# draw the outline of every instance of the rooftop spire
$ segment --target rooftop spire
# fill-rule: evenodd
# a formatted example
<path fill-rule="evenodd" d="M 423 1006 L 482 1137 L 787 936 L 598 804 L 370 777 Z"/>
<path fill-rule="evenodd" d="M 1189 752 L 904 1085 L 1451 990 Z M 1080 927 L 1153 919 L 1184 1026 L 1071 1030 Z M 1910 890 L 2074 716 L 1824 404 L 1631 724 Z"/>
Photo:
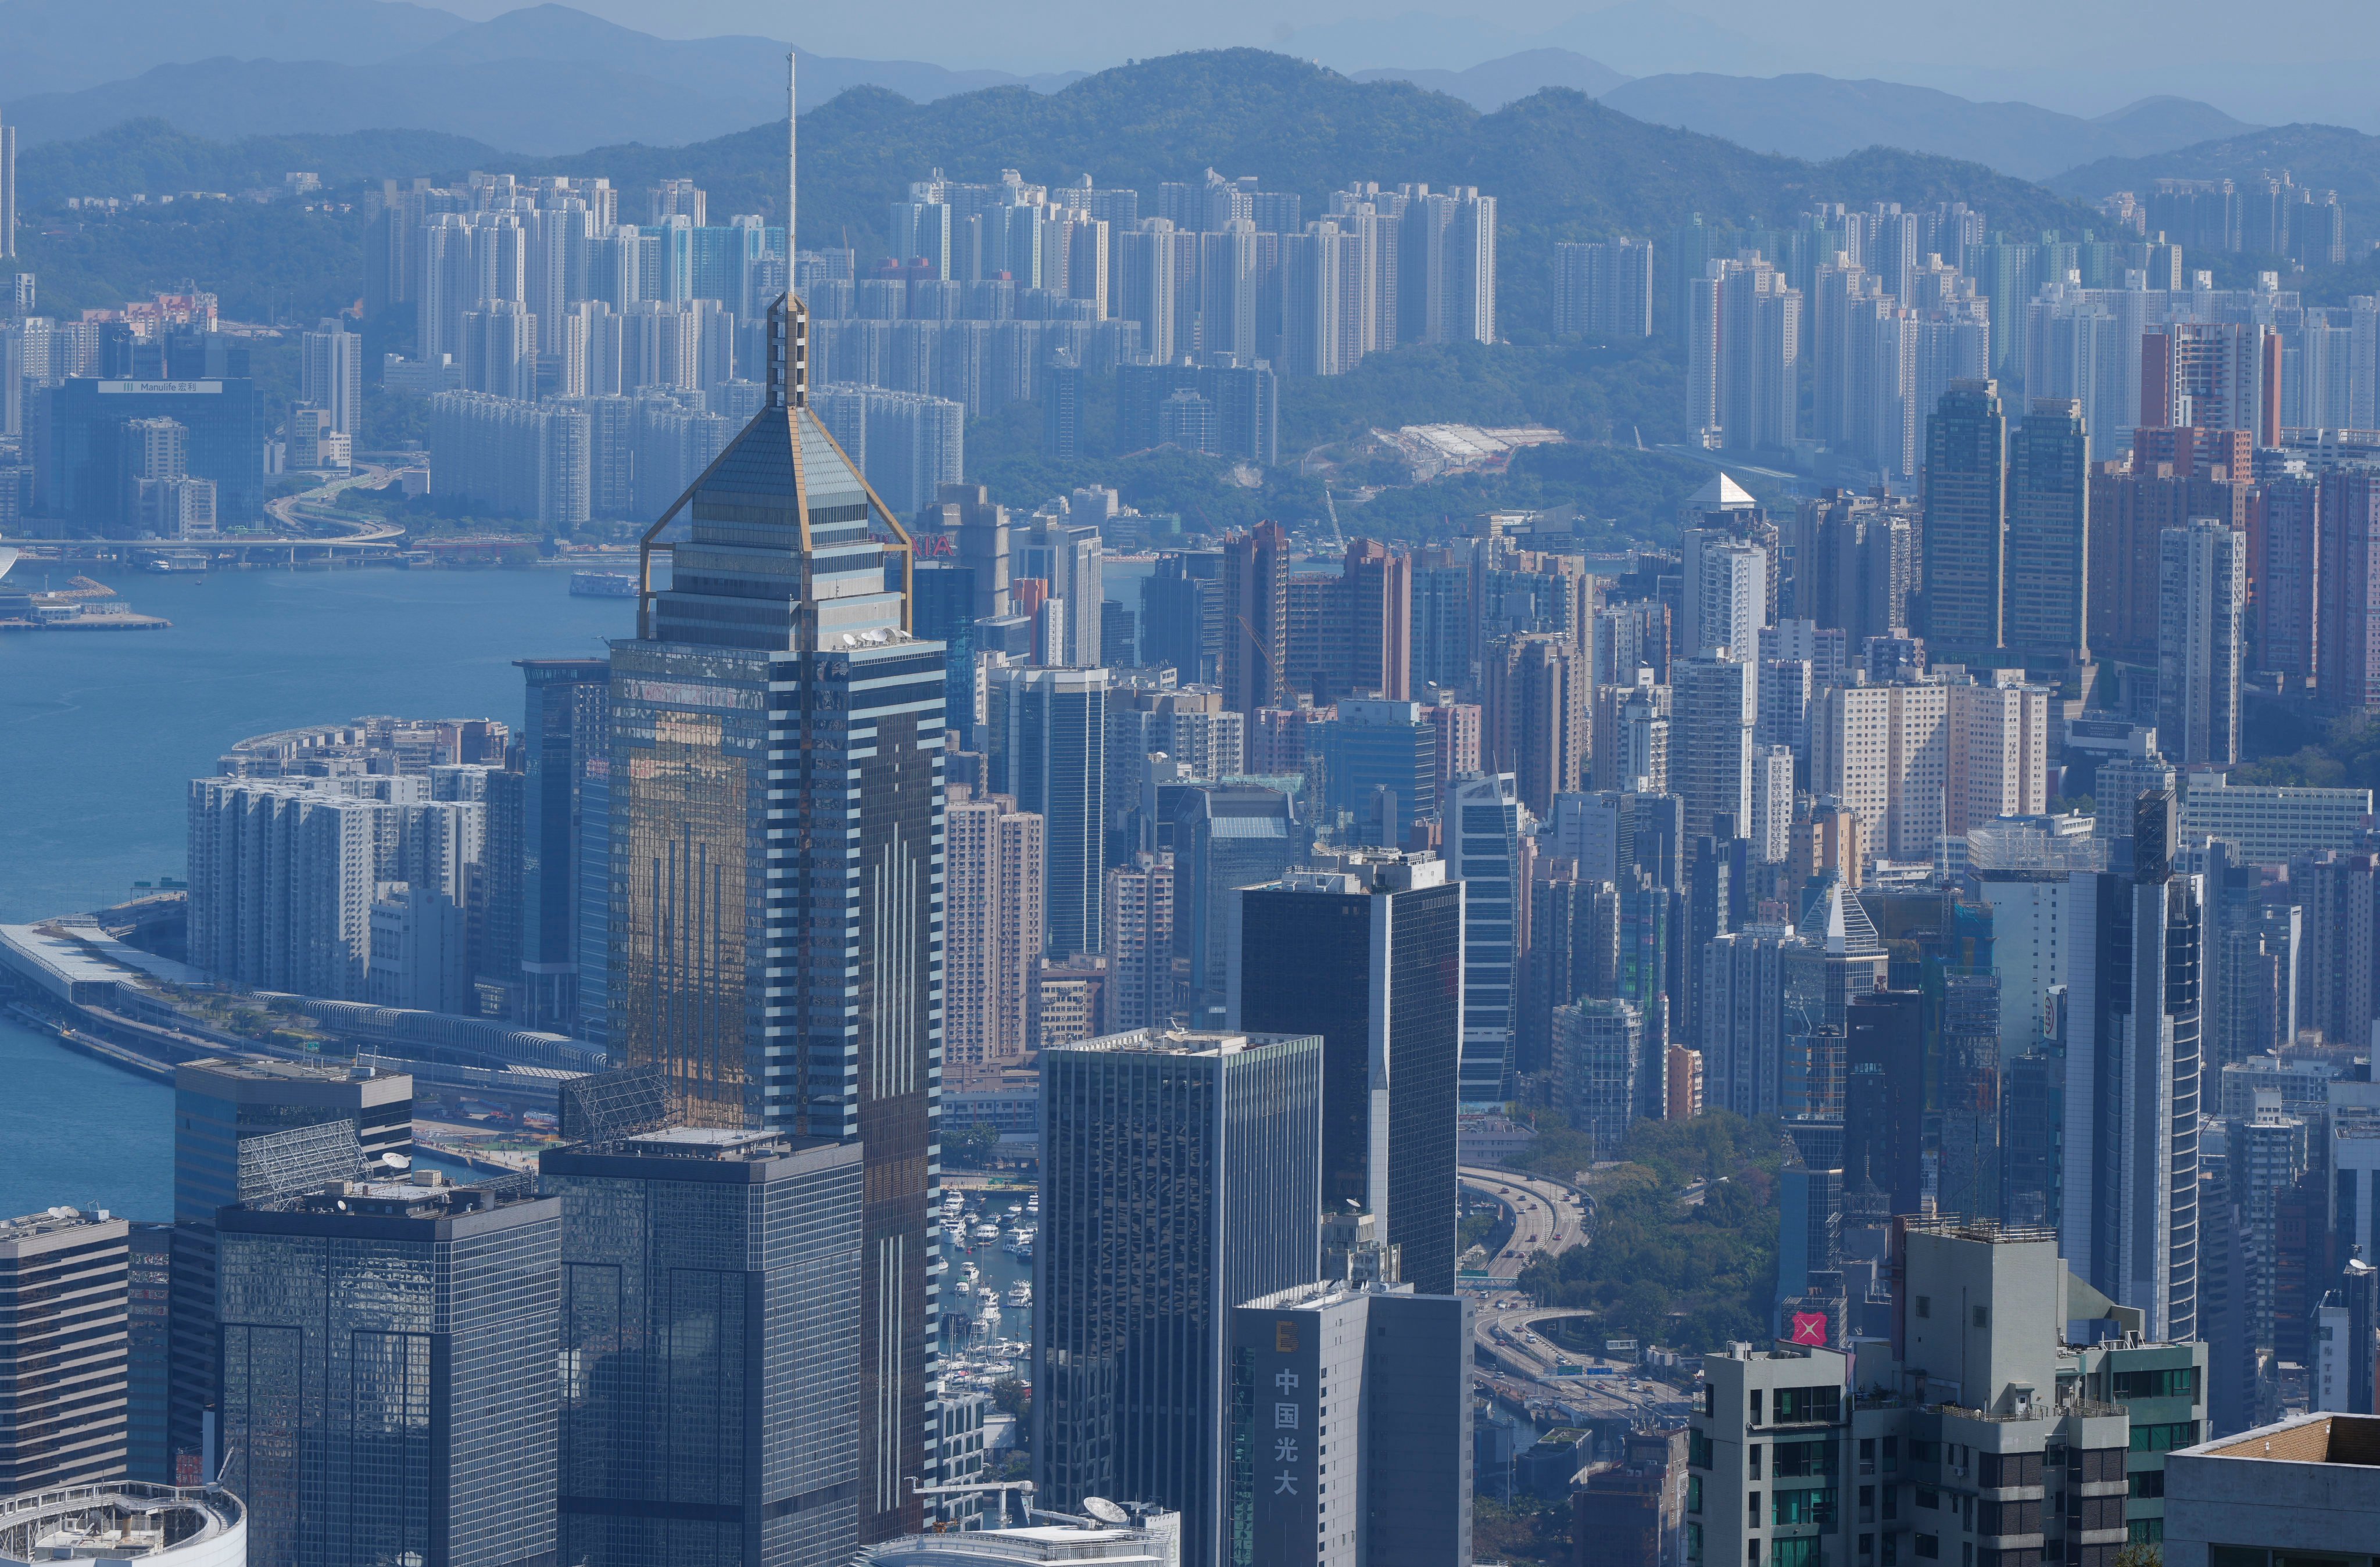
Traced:
<path fill-rule="evenodd" d="M 766 403 L 771 408 L 799 407 L 807 404 L 807 315 L 795 294 L 797 196 L 797 130 L 796 54 L 789 47 L 787 60 L 788 114 L 787 181 L 784 234 L 785 292 L 768 312 Z"/>

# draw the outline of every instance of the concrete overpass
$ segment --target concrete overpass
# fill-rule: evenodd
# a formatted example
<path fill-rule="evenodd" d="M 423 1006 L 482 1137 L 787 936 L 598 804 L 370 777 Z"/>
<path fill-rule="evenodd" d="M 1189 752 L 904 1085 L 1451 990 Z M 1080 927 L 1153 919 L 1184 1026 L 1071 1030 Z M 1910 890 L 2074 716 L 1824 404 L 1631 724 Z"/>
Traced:
<path fill-rule="evenodd" d="M 1473 1193 L 1497 1201 L 1514 1216 L 1513 1231 L 1505 1247 L 1490 1260 L 1488 1271 L 1499 1282 L 1514 1281 L 1537 1252 L 1558 1253 L 1585 1243 L 1585 1219 L 1592 1201 L 1568 1184 L 1546 1177 L 1481 1166 L 1463 1166 L 1458 1170 L 1462 1186 Z"/>

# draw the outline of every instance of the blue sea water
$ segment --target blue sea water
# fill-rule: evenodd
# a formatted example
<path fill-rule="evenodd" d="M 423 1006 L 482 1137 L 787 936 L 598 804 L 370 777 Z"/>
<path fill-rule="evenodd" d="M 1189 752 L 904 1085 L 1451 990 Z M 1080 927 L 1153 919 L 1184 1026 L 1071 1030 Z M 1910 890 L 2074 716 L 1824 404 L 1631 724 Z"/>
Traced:
<path fill-rule="evenodd" d="M 523 708 L 518 657 L 600 656 L 603 639 L 633 631 L 631 601 L 570 597 L 566 573 L 553 571 L 233 573 L 177 578 L 128 574 L 105 579 L 135 610 L 172 620 L 169 631 L 0 633 L 0 922 L 17 922 L 117 903 L 138 881 L 184 874 L 185 790 L 237 740 L 263 731 L 369 715 L 494 717 L 517 725 Z M 0 1217 L 68 1202 L 152 1219 L 170 1216 L 170 1090 L 68 1052 L 0 1015 Z"/>

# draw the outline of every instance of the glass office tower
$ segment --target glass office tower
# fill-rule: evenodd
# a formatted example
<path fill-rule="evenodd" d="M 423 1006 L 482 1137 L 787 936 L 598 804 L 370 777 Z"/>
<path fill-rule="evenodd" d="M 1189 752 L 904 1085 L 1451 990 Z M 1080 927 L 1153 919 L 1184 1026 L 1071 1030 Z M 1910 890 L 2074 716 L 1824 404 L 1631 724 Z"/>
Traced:
<path fill-rule="evenodd" d="M 221 1461 L 221 1442 L 209 1440 L 203 1412 L 216 1396 L 215 1222 L 219 1210 L 357 1174 L 357 1166 L 411 1152 L 413 1094 L 410 1076 L 315 1067 L 262 1058 L 216 1057 L 182 1064 L 176 1072 L 175 1222 L 170 1271 L 170 1380 L 167 1437 L 176 1484 L 202 1484 Z M 290 1135 L 335 1124 L 352 1127 L 352 1138 L 309 1138 Z"/>
<path fill-rule="evenodd" d="M 843 1567 L 858 1547 L 861 1151 L 848 1143 L 796 1144 L 777 1132 L 669 1127 L 542 1155 L 542 1189 L 561 1201 L 562 1235 L 558 1527 L 561 1560 L 586 1567 L 638 1567 L 662 1561 L 707 1567 Z"/>
<path fill-rule="evenodd" d="M 1232 1026 L 1268 1032 L 1318 1034 L 1324 1040 L 1323 1207 L 1333 1215 L 1352 1205 L 1374 1214 L 1381 1238 L 1401 1256 L 1399 1277 L 1427 1294 L 1451 1294 L 1456 1272 L 1458 1068 L 1461 1044 L 1463 885 L 1447 880 L 1442 862 L 1385 851 L 1347 860 L 1337 869 L 1289 873 L 1275 886 L 1240 889 L 1240 944 L 1233 973 Z"/>
<path fill-rule="evenodd" d="M 1074 1512 L 1088 1495 L 1162 1505 L 1183 1513 L 1184 1567 L 1216 1567 L 1220 1544 L 1227 1380 L 1223 1339 L 1233 1305 L 1314 1280 L 1318 1273 L 1323 1044 L 1320 1037 L 1145 1030 L 1050 1049 L 1041 1055 L 1043 1209 L 1035 1260 L 1035 1473 L 1038 1505 Z"/>
<path fill-rule="evenodd" d="M 906 536 L 808 405 L 806 312 L 790 295 L 773 310 L 767 404 L 646 536 L 646 549 L 671 553 L 670 583 L 642 599 L 638 637 L 614 643 L 612 657 L 610 1044 L 628 1065 L 658 1065 L 689 1123 L 859 1142 L 867 1167 L 862 1303 L 862 1542 L 915 1531 L 922 1518 L 909 1482 L 926 1475 L 936 1336 L 931 1303 L 937 1235 L 929 1218 L 941 1049 L 945 663 L 942 645 L 910 635 L 905 593 L 886 590 L 886 556 L 908 550 Z M 674 544 L 660 537 L 683 513 L 690 526 Z"/>
<path fill-rule="evenodd" d="M 419 1562 L 444 1567 L 553 1567 L 560 1204 L 506 1182 L 485 1187 L 349 1182 L 311 1194 L 224 1210 L 218 1223 L 224 1485 L 248 1503 L 249 1567 L 313 1567 L 331 1562 Z"/>

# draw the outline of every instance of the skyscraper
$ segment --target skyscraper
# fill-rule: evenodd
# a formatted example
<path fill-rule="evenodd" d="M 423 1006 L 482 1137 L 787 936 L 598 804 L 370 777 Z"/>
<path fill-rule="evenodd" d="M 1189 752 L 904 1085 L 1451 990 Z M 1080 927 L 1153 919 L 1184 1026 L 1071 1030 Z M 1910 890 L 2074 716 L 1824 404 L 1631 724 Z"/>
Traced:
<path fill-rule="evenodd" d="M 521 963 L 525 1020 L 529 1027 L 577 1034 L 578 960 L 582 932 L 583 849 L 590 837 L 608 847 L 609 818 L 599 810 L 590 815 L 585 780 L 596 759 L 609 757 L 609 665 L 599 659 L 516 660 L 527 680 L 527 708 L 521 741 L 526 777 L 522 813 Z"/>
<path fill-rule="evenodd" d="M 0 123 L 0 260 L 12 259 L 17 256 L 15 238 L 17 199 L 16 184 L 16 132 L 13 127 Z"/>
<path fill-rule="evenodd" d="M 209 1474 L 206 1436 L 203 1413 L 216 1396 L 216 1225 L 219 1211 L 238 1203 L 288 1195 L 412 1151 L 412 1078 L 366 1069 L 321 1069 L 261 1058 L 217 1057 L 186 1063 L 176 1068 L 175 1228 L 171 1271 L 171 1378 L 167 1431 L 177 1482 Z"/>
<path fill-rule="evenodd" d="M 1045 822 L 1037 813 L 1020 812 L 1007 795 L 971 796 L 955 785 L 945 809 L 944 1053 L 946 1069 L 953 1080 L 1022 1063 L 1028 1048 L 1032 990 L 1045 947 Z"/>
<path fill-rule="evenodd" d="M 1269 522 L 1226 538 L 1223 545 L 1221 679 L 1226 707 L 1246 714 L 1281 703 L 1287 693 L 1290 554 L 1287 536 L 1278 524 Z"/>
<path fill-rule="evenodd" d="M 560 1208 L 560 1362 L 571 1368 L 559 1396 L 557 1560 L 601 1567 L 692 1558 L 741 1567 L 778 1562 L 840 1567 L 856 1549 L 863 1459 L 882 1463 L 889 1455 L 859 1449 L 862 1153 L 849 1143 L 795 1147 L 783 1133 L 670 1127 L 550 1151 L 540 1157 L 541 1187 Z"/>
<path fill-rule="evenodd" d="M 1122 1497 L 1178 1509 L 1184 1515 L 1184 1567 L 1224 1567 L 1232 1454 L 1225 1444 L 1232 1375 L 1225 1353 L 1232 1308 L 1318 1276 L 1323 1045 L 1318 1037 L 1165 1031 L 1116 1035 L 1048 1050 L 1041 1055 L 1043 1208 L 1035 1260 L 1034 1474 L 1043 1505 L 1072 1511 L 1087 1496 Z"/>
<path fill-rule="evenodd" d="M 1520 843 L 1525 812 L 1511 773 L 1480 773 L 1457 779 L 1444 817 L 1448 874 L 1464 883 L 1463 1032 L 1460 1092 L 1466 1105 L 1492 1106 L 1503 1103 L 1512 1093 L 1520 994 L 1521 922 L 1525 912 Z"/>
<path fill-rule="evenodd" d="M 2035 398 L 2010 441 L 2009 459 L 2005 633 L 2008 650 L 2032 669 L 2053 670 L 2088 661 L 2089 442 L 2080 404 L 2063 399 Z"/>
<path fill-rule="evenodd" d="M 0 1222 L 0 1331 L 10 1349 L 8 1379 L 0 1382 L 0 1492 L 12 1497 L 127 1476 L 128 1431 L 128 1222 L 121 1218 L 62 1208 Z"/>
<path fill-rule="evenodd" d="M 2114 841 L 2107 872 L 2080 873 L 2073 922 L 2079 937 L 2069 974 L 2075 999 L 2068 1017 L 2061 1247 L 2079 1275 L 2108 1296 L 2143 1310 L 2151 1337 L 2189 1338 L 2196 1335 L 2198 1156 L 2204 920 L 2202 878 L 2174 870 L 2180 812 L 2171 790 L 2155 790 L 2131 803 L 2113 799 L 2101 808 L 2132 829 Z M 2078 933 L 2091 932 L 2086 952 Z"/>
<path fill-rule="evenodd" d="M 346 330 L 343 317 L 322 319 L 317 330 L 301 334 L 300 401 L 328 414 L 330 430 L 351 438 L 359 433 L 361 419 L 363 340 L 360 335 Z"/>
<path fill-rule="evenodd" d="M 2247 599 L 2247 536 L 2215 519 L 2195 519 L 2184 525 L 2164 529 L 2160 542 L 2157 728 L 2158 748 L 2176 765 L 2235 763 L 2240 754 L 2240 680 L 2243 617 Z"/>
<path fill-rule="evenodd" d="M 1099 1031 L 1106 1034 L 1168 1026 L 1174 1013 L 1173 923 L 1175 907 L 1172 855 L 1142 852 L 1130 863 L 1109 868 L 1105 876 L 1105 923 L 1110 974 L 1099 994 Z"/>
<path fill-rule="evenodd" d="M 1228 1520 L 1235 1559 L 1292 1567 L 1467 1567 L 1472 1561 L 1473 1424 L 1467 1365 L 1474 1306 L 1463 1296 L 1329 1281 L 1248 1301 L 1232 1310 L 1228 1344 L 1233 1377 L 1230 1441 L 1232 1467 Z"/>
<path fill-rule="evenodd" d="M 1323 1043 L 1322 1200 L 1334 1216 L 1351 1204 L 1375 1216 L 1379 1238 L 1402 1256 L 1398 1276 L 1425 1293 L 1451 1294 L 1455 1272 L 1455 1134 L 1462 1022 L 1463 884 L 1448 881 L 1443 862 L 1392 854 L 1349 856 L 1338 869 L 1291 872 L 1276 885 L 1240 890 L 1240 938 L 1232 975 L 1231 1027 L 1261 1032 L 1318 1035 Z"/>
<path fill-rule="evenodd" d="M 1294 802 L 1283 791 L 1251 784 L 1197 786 L 1184 790 L 1174 803 L 1175 905 L 1173 937 L 1176 954 L 1187 959 L 1190 1017 L 1196 1027 L 1220 1027 L 1227 1009 L 1235 888 L 1272 882 L 1302 859 L 1307 833 L 1298 820 Z"/>
<path fill-rule="evenodd" d="M 1556 246 L 1556 334 L 1644 338 L 1652 335 L 1654 257 L 1652 242 L 1622 238 L 1608 244 L 1560 243 Z"/>
<path fill-rule="evenodd" d="M 1756 671 L 1751 660 L 1704 653 L 1673 665 L 1674 713 L 1670 724 L 1668 770 L 1670 790 L 1684 799 L 1688 837 L 1709 833 L 1722 814 L 1730 820 L 1729 837 L 1749 832 L 1753 803 L 1753 733 L 1757 713 Z"/>
<path fill-rule="evenodd" d="M 561 1203 L 508 1187 L 349 1181 L 303 1195 L 227 1208 L 221 1215 L 222 1481 L 249 1505 L 248 1560 L 258 1567 L 301 1567 L 334 1560 L 419 1561 L 488 1567 L 554 1558 Z"/>
<path fill-rule="evenodd" d="M 1989 663 L 2001 647 L 2006 589 L 2007 487 L 2005 423 L 1997 381 L 1954 380 L 1926 421 L 1926 456 L 1923 485 L 1925 633 L 1935 657 Z"/>
<path fill-rule="evenodd" d="M 1486 769 L 1512 775 L 1522 802 L 1539 817 L 1551 815 L 1556 796 L 1579 790 L 1588 776 L 1591 739 L 1588 718 L 1589 677 L 1588 659 L 1573 639 L 1552 633 L 1525 633 L 1497 640 L 1483 655 L 1482 763 Z"/>
<path fill-rule="evenodd" d="M 1106 800 L 1105 772 L 1108 680 L 1107 670 L 1008 667 L 990 670 L 987 696 L 989 780 L 993 791 L 1013 797 L 1018 807 L 1043 818 L 1046 871 L 1044 935 L 1047 950 L 1054 958 L 1103 951 L 1100 925 Z"/>
<path fill-rule="evenodd" d="M 767 402 L 699 479 L 644 536 L 648 556 L 681 511 L 691 512 L 690 536 L 674 546 L 671 585 L 641 599 L 638 637 L 613 644 L 613 1051 L 630 1065 L 659 1065 L 690 1123 L 860 1142 L 865 1151 L 860 1533 L 864 1542 L 917 1528 L 921 1516 L 906 1480 L 923 1473 L 936 1332 L 929 1280 L 944 904 L 941 865 L 946 670 L 942 645 L 911 635 L 905 594 L 885 590 L 887 550 L 907 551 L 906 530 L 836 443 L 809 401 L 808 309 L 789 294 L 771 311 Z M 893 536 L 889 548 L 870 536 L 871 517 Z"/>

